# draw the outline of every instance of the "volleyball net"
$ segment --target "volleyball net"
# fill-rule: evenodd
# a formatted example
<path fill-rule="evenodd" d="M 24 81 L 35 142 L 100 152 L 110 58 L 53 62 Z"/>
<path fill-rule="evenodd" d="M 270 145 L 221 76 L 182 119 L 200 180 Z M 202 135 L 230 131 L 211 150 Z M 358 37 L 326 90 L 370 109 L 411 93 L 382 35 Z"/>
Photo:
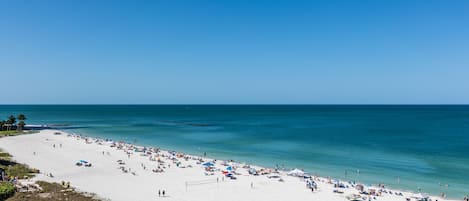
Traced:
<path fill-rule="evenodd" d="M 186 181 L 185 184 L 186 190 L 187 192 L 188 187 L 193 186 L 198 186 L 202 185 L 215 184 L 219 182 L 219 179 L 218 178 L 214 178 L 214 179 L 195 180 L 190 181 Z"/>

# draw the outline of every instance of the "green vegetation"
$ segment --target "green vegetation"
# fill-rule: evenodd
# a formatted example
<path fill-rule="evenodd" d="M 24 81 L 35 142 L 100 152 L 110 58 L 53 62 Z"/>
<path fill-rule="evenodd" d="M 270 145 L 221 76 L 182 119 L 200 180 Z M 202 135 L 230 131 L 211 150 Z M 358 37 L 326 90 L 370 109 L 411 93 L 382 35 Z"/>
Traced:
<path fill-rule="evenodd" d="M 42 189 L 41 191 L 31 192 L 18 192 L 12 197 L 6 200 L 9 201 L 62 201 L 66 200 L 75 201 L 97 201 L 100 199 L 93 198 L 94 194 L 87 195 L 83 193 L 77 192 L 72 189 L 57 183 L 50 183 L 42 181 L 38 181 L 37 183 Z"/>
<path fill-rule="evenodd" d="M 30 167 L 24 164 L 18 164 L 17 162 L 17 164 L 10 166 L 8 166 L 5 170 L 6 174 L 13 177 L 17 177 L 21 179 L 24 178 L 30 178 L 34 176 L 34 173 L 37 173 L 37 171 L 33 169 L 29 168 Z"/>
<path fill-rule="evenodd" d="M 26 125 L 25 120 L 27 119 L 25 115 L 23 114 L 19 114 L 17 118 L 19 121 L 18 126 L 17 124 L 17 129 L 20 131 L 22 131 L 25 125 Z"/>
<path fill-rule="evenodd" d="M 0 121 L 0 131 L 11 131 L 16 129 L 18 131 L 22 131 L 26 124 L 25 121 L 27 119 L 25 115 L 24 114 L 20 114 L 16 117 L 13 115 L 11 115 L 5 120 Z M 19 120 L 18 124 L 16 124 L 17 122 L 17 120 Z"/>
<path fill-rule="evenodd" d="M 22 179 L 26 177 L 30 178 L 34 176 L 34 173 L 38 173 L 38 171 L 30 168 L 27 165 L 23 164 L 17 163 L 11 160 L 11 155 L 8 153 L 4 152 L 0 150 L 0 168 L 4 170 L 5 172 L 5 176 L 8 178 L 14 178 L 16 177 Z M 14 195 L 15 191 L 15 187 L 12 183 L 8 182 L 0 182 L 0 201 L 3 201 L 10 197 Z"/>
<path fill-rule="evenodd" d="M 11 197 L 15 194 L 15 187 L 12 183 L 6 182 L 0 182 L 0 201 L 3 201 Z"/>
<path fill-rule="evenodd" d="M 26 177 L 30 178 L 34 176 L 34 173 L 38 173 L 38 171 L 34 169 L 32 169 L 28 166 L 24 164 L 17 163 L 11 160 L 11 155 L 5 152 L 0 151 L 0 168 L 1 168 L 5 170 L 5 174 L 9 177 L 17 177 L 21 179 L 25 178 Z"/>
<path fill-rule="evenodd" d="M 11 130 L 9 131 L 0 131 L 0 137 L 8 136 L 12 136 L 17 135 L 22 133 L 15 130 Z"/>
<path fill-rule="evenodd" d="M 3 152 L 0 150 L 0 159 L 8 159 L 8 161 L 11 157 L 11 155 L 9 153 Z"/>

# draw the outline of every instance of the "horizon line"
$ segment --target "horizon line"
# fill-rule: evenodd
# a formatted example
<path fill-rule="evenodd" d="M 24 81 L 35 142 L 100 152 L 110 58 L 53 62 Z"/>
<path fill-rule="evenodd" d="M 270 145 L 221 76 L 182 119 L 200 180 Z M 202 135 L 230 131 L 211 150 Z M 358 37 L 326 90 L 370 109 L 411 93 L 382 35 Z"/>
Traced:
<path fill-rule="evenodd" d="M 338 104 L 316 103 L 301 103 L 297 104 L 293 103 L 176 103 L 172 104 L 164 103 L 158 104 L 148 103 L 30 103 L 24 104 L 4 103 L 0 103 L 0 106 L 51 106 L 55 105 L 72 106 L 97 106 L 104 105 L 127 106 L 469 106 L 469 103 L 368 103 L 364 104 L 358 103 L 342 103 Z"/>

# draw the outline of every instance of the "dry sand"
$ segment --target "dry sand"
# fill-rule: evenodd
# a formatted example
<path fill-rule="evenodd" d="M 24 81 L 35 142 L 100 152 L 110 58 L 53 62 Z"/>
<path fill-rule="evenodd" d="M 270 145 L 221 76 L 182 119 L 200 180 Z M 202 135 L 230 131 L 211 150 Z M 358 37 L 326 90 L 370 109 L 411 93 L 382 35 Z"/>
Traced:
<path fill-rule="evenodd" d="M 108 144 L 100 145 L 96 143 L 86 144 L 85 140 L 67 136 L 66 132 L 61 135 L 54 135 L 55 130 L 44 130 L 37 134 L 0 138 L 0 147 L 14 156 L 12 159 L 38 169 L 42 172 L 33 179 L 57 182 L 64 181 L 70 181 L 72 186 L 84 191 L 96 193 L 100 197 L 116 201 L 143 201 L 156 200 L 179 201 L 295 201 L 344 201 L 346 196 L 357 192 L 354 188 L 340 189 L 345 192 L 341 194 L 333 193 L 333 185 L 323 182 L 318 182 L 318 190 L 314 192 L 306 188 L 304 180 L 296 177 L 288 176 L 281 172 L 284 182 L 262 176 L 253 176 L 248 174 L 246 170 L 239 170 L 242 175 L 237 176 L 236 180 L 226 179 L 220 171 L 210 176 L 205 176 L 203 167 L 194 160 L 180 160 L 183 166 L 191 165 L 193 167 L 179 168 L 168 159 L 164 159 L 166 163 L 172 165 L 162 173 L 155 173 L 150 170 L 157 168 L 157 162 L 151 161 L 138 153 L 134 153 L 129 157 L 124 151 L 113 148 Z M 387 194 L 377 197 L 377 200 L 388 201 L 399 201 L 411 196 L 411 193 L 404 192 L 404 196 L 391 195 Z M 136 175 L 122 172 L 118 167 L 117 160 L 125 161 L 125 167 L 134 171 Z M 79 167 L 74 164 L 80 160 L 86 160 L 92 163 L 92 167 Z M 205 181 L 209 184 L 185 186 L 187 181 L 192 182 Z M 166 197 L 158 197 L 158 190 L 166 190 Z M 217 163 L 216 168 L 225 169 L 222 165 Z M 53 173 L 53 178 L 45 176 L 49 173 Z M 146 165 L 146 170 L 142 169 L 142 164 Z"/>

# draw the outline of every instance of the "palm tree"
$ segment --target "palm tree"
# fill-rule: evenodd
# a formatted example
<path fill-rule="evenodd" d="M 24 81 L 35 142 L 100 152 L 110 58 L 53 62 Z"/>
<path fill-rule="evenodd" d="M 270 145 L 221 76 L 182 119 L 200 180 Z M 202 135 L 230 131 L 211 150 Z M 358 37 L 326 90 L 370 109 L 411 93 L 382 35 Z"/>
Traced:
<path fill-rule="evenodd" d="M 18 131 L 22 131 L 24 127 L 26 124 L 25 122 L 21 120 L 21 122 L 20 120 L 18 124 L 17 125 L 17 129 Z"/>
<path fill-rule="evenodd" d="M 12 125 L 16 123 L 16 117 L 15 117 L 12 115 L 11 115 L 7 118 L 9 119 L 5 122 L 8 124 L 8 129 L 6 130 L 10 130 Z"/>
<path fill-rule="evenodd" d="M 0 131 L 3 131 L 4 127 L 4 126 L 6 123 L 6 121 L 5 120 L 1 120 L 0 122 L 1 130 Z"/>
<path fill-rule="evenodd" d="M 22 120 L 23 121 L 27 119 L 25 115 L 23 114 L 19 114 L 17 117 L 18 120 Z"/>
<path fill-rule="evenodd" d="M 25 125 L 26 125 L 25 120 L 27 119 L 25 115 L 23 114 L 19 114 L 17 117 L 17 118 L 19 121 L 18 126 L 17 124 L 17 129 L 18 131 L 22 131 Z"/>

